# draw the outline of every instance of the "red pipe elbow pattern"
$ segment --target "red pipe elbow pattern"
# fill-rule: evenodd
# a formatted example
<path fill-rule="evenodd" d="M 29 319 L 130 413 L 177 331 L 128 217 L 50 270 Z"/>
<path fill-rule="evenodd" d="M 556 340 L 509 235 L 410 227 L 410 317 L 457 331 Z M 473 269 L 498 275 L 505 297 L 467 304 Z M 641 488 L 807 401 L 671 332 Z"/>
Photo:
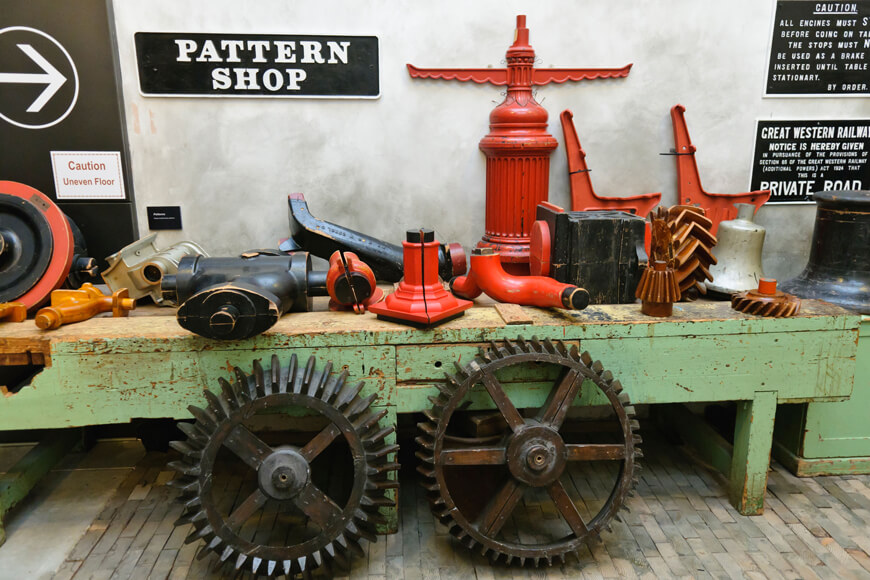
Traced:
<path fill-rule="evenodd" d="M 584 309 L 589 304 L 589 294 L 585 289 L 569 284 L 565 284 L 544 276 L 514 276 L 505 271 L 502 265 L 499 254 L 488 248 L 478 248 L 473 251 L 471 256 L 469 274 L 455 278 L 451 284 L 451 290 L 458 296 L 468 299 L 474 299 L 482 293 L 501 302 L 529 306 L 554 307 L 578 310 Z"/>

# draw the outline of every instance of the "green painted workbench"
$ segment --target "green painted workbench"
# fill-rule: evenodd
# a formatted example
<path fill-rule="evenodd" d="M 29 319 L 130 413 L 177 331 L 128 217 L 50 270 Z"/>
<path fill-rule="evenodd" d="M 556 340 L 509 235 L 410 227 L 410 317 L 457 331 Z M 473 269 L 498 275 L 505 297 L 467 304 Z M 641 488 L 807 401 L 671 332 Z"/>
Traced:
<path fill-rule="evenodd" d="M 782 405 L 777 409 L 774 447 L 774 456 L 798 476 L 857 474 L 870 474 L 870 423 L 867 418 L 870 407 L 870 316 L 862 316 L 857 352 L 854 387 L 851 399 L 847 402 L 831 403 L 818 402 L 794 405 Z"/>
<path fill-rule="evenodd" d="M 197 337 L 179 327 L 173 316 L 134 316 L 128 319 L 100 318 L 41 334 L 30 322 L 0 326 L 0 363 L 45 365 L 26 386 L 16 390 L 8 384 L 6 396 L 0 398 L 0 430 L 45 429 L 127 422 L 135 418 L 190 418 L 187 404 L 203 404 L 202 388 L 218 389 L 218 377 L 230 377 L 229 367 L 237 365 L 250 369 L 252 362 L 278 353 L 284 361 L 292 353 L 331 362 L 365 383 L 363 394 L 378 392 L 378 405 L 388 409 L 387 421 L 395 421 L 397 413 L 419 412 L 430 406 L 428 399 L 455 361 L 465 365 L 487 341 L 523 336 L 556 339 L 583 346 L 620 380 L 635 404 L 739 401 L 731 459 L 723 467 L 730 479 L 730 499 L 743 515 L 762 512 L 777 402 L 842 401 L 851 394 L 860 317 L 824 302 L 806 301 L 799 316 L 791 319 L 765 319 L 732 311 L 727 303 L 691 303 L 677 305 L 672 318 L 655 319 L 640 315 L 639 305 L 593 306 L 582 312 L 525 308 L 526 323 L 511 326 L 492 306 L 476 306 L 463 317 L 426 332 L 352 313 L 311 312 L 288 315 L 266 334 L 245 341 L 223 342 Z M 541 406 L 550 387 L 531 383 L 510 383 L 504 387 L 517 407 Z"/>

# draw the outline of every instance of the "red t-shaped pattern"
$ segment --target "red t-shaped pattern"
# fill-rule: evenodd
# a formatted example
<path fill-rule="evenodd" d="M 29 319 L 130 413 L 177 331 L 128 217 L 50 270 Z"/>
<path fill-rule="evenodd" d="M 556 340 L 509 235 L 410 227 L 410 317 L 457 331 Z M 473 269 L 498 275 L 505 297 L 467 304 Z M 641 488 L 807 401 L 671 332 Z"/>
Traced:
<path fill-rule="evenodd" d="M 528 274 L 530 231 L 535 218 L 537 205 L 548 200 L 549 158 L 558 143 L 547 131 L 547 111 L 534 100 L 532 86 L 571 81 L 626 77 L 632 64 L 621 68 L 599 69 L 534 68 L 535 52 L 529 44 L 529 33 L 524 15 L 519 15 L 514 43 L 508 49 L 506 55 L 507 68 L 449 69 L 422 69 L 407 64 L 411 77 L 490 83 L 499 86 L 507 85 L 507 93 L 504 101 L 490 113 L 490 133 L 480 141 L 480 148 L 487 156 L 486 177 L 486 233 L 476 247 L 488 247 L 499 253 L 506 270 L 513 274 Z"/>
<path fill-rule="evenodd" d="M 520 62 L 512 61 L 511 56 L 518 56 L 518 52 L 528 52 L 534 62 L 535 51 L 529 44 L 529 30 L 526 26 L 526 15 L 517 15 L 516 41 L 509 49 L 507 55 L 507 68 L 465 68 L 457 69 L 435 68 L 419 68 L 407 63 L 408 70 L 412 78 L 427 78 L 448 80 L 471 81 L 480 84 L 488 83 L 498 86 L 510 85 L 509 88 L 518 88 L 522 85 L 535 86 L 572 81 L 591 80 L 603 78 L 622 78 L 629 74 L 632 64 L 619 68 L 558 68 L 536 69 L 532 66 L 527 68 L 531 76 L 516 74 L 521 67 Z"/>

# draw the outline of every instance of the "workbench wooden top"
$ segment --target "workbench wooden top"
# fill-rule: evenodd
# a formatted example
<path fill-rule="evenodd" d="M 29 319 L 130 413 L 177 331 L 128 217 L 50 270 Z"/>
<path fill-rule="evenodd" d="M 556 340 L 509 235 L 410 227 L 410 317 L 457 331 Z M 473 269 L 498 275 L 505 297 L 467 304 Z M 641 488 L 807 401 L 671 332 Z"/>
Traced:
<path fill-rule="evenodd" d="M 221 341 L 200 337 L 179 326 L 174 316 L 174 309 L 148 306 L 133 311 L 129 318 L 114 318 L 104 315 L 52 331 L 42 331 L 31 321 L 0 324 L 0 363 L 13 364 L 7 357 L 24 353 L 48 355 L 53 352 L 88 353 L 108 348 L 116 352 L 152 351 L 156 345 L 174 350 L 230 350 L 287 346 L 287 341 L 304 342 L 306 346 L 315 346 L 327 340 L 332 344 L 411 344 L 479 341 L 489 340 L 491 331 L 502 329 L 501 335 L 508 336 L 540 334 L 555 338 L 573 339 L 610 337 L 699 335 L 830 330 L 846 330 L 859 327 L 860 316 L 829 303 L 806 299 L 798 316 L 788 319 L 759 317 L 734 311 L 728 302 L 701 301 L 675 304 L 673 317 L 655 318 L 642 315 L 639 304 L 593 305 L 582 311 L 522 307 L 522 314 L 532 323 L 510 325 L 491 304 L 477 305 L 461 317 L 430 329 L 423 330 L 381 320 L 371 313 L 360 315 L 349 312 L 322 311 L 293 313 L 284 316 L 267 332 L 251 339 L 236 341 Z"/>

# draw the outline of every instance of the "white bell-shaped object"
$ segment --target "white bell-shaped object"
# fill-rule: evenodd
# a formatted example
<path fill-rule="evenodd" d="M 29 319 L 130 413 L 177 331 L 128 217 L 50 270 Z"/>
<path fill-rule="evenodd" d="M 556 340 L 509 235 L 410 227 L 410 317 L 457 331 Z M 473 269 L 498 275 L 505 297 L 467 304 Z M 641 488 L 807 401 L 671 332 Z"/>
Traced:
<path fill-rule="evenodd" d="M 718 262 L 709 268 L 714 280 L 706 283 L 707 289 L 720 294 L 728 294 L 758 288 L 759 279 L 763 277 L 762 262 L 762 250 L 766 232 L 765 228 L 753 221 L 755 209 L 754 204 L 734 204 L 738 209 L 737 219 L 720 222 L 717 235 L 718 243 L 712 250 Z"/>

